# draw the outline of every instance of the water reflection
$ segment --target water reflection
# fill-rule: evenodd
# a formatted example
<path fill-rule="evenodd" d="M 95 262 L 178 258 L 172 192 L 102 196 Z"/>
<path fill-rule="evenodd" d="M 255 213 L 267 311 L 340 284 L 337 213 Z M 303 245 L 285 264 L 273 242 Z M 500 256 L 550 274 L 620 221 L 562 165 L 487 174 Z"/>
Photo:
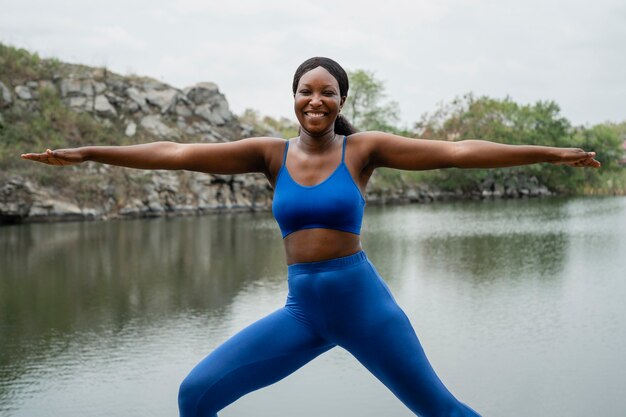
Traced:
<path fill-rule="evenodd" d="M 175 415 L 177 384 L 199 359 L 237 330 L 283 304 L 286 288 L 286 271 L 280 233 L 269 213 L 126 221 L 27 225 L 0 228 L 0 414 L 17 417 L 34 415 L 111 416 Z M 456 394 L 487 415 L 509 416 L 526 415 L 618 416 L 626 413 L 626 401 L 618 400 L 626 379 L 623 351 L 626 347 L 626 331 L 623 325 L 626 259 L 626 198 L 604 199 L 479 202 L 367 208 L 362 237 L 364 248 L 413 323 L 435 368 Z M 247 415 L 288 415 L 296 409 L 301 417 L 328 415 L 409 417 L 410 413 L 348 354 L 334 349 L 282 383 L 246 397 L 222 412 L 224 417 Z M 598 375 L 592 387 L 580 378 L 593 380 Z"/>
<path fill-rule="evenodd" d="M 283 270 L 284 257 L 280 243 L 280 235 L 270 227 L 268 216 L 263 214 L 242 214 L 143 221 L 120 221 L 96 223 L 71 223 L 7 227 L 1 229 L 2 277 L 0 281 L 0 381 L 15 380 L 37 361 L 60 354 L 81 334 L 128 331 L 129 323 L 138 318 L 143 322 L 140 327 L 177 315 L 214 310 L 217 317 L 244 286 L 262 279 L 277 279 Z M 6 386 L 4 382 L 0 387 L 0 403 L 6 403 Z"/>

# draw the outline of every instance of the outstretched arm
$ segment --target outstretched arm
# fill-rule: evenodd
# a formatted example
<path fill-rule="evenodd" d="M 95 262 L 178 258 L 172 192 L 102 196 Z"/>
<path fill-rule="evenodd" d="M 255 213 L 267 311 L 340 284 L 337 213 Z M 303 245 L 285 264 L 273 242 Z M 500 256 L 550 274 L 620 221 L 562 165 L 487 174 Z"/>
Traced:
<path fill-rule="evenodd" d="M 436 140 L 411 139 L 400 136 L 379 132 L 365 132 L 361 135 L 367 136 L 369 146 L 370 164 L 376 167 L 387 167 L 408 170 L 421 170 L 452 167 L 463 168 L 490 168 L 507 167 L 545 162 L 580 167 L 600 167 L 600 163 L 594 159 L 596 152 L 587 152 L 578 148 L 564 148 L 528 145 L 510 145 L 481 140 L 467 140 L 455 142 Z"/>
<path fill-rule="evenodd" d="M 227 143 L 195 144 L 184 144 L 163 141 L 144 144 L 124 146 L 92 146 L 77 148 L 54 150 L 48 150 L 43 153 L 32 153 L 22 154 L 22 158 L 52 165 L 70 165 L 88 161 L 93 161 L 113 165 L 142 169 L 149 169 L 188 170 L 219 174 L 233 174 L 251 172 L 265 172 L 271 144 L 280 140 L 273 138 L 249 138 Z"/>

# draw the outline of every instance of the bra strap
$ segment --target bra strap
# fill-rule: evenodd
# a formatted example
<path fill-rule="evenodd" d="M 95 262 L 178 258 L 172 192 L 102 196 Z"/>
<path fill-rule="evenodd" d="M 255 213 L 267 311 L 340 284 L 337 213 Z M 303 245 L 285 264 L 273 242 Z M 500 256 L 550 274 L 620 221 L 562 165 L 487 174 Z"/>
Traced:
<path fill-rule="evenodd" d="M 284 154 L 283 162 L 283 166 L 285 166 L 286 162 L 287 155 L 289 144 L 289 140 L 285 140 L 286 144 Z"/>
<path fill-rule="evenodd" d="M 347 137 L 348 136 L 344 135 L 344 139 L 342 149 L 342 157 L 341 162 L 343 163 L 345 159 L 345 151 L 346 147 Z"/>

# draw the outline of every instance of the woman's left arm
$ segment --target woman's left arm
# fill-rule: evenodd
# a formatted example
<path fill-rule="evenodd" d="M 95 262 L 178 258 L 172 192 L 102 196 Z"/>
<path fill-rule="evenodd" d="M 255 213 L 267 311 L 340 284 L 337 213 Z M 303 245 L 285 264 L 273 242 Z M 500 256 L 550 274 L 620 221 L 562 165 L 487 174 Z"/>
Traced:
<path fill-rule="evenodd" d="M 387 167 L 408 170 L 421 170 L 452 167 L 463 168 L 494 168 L 515 166 L 546 162 L 556 164 L 562 164 L 577 167 L 600 167 L 600 163 L 594 159 L 596 152 L 587 152 L 578 148 L 565 148 L 529 145 L 510 145 L 481 140 L 465 140 L 457 142 L 435 140 L 413 139 L 381 132 L 364 132 L 360 134 L 354 134 L 367 136 L 369 146 L 370 164 L 375 167 Z"/>

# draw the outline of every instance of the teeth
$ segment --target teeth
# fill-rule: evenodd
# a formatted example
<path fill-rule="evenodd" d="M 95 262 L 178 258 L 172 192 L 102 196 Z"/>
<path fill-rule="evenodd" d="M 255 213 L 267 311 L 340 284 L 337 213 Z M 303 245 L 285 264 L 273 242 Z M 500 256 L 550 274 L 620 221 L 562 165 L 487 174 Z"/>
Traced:
<path fill-rule="evenodd" d="M 307 116 L 316 117 L 323 117 L 324 115 L 324 113 L 316 113 L 310 112 L 305 114 L 309 115 Z"/>

